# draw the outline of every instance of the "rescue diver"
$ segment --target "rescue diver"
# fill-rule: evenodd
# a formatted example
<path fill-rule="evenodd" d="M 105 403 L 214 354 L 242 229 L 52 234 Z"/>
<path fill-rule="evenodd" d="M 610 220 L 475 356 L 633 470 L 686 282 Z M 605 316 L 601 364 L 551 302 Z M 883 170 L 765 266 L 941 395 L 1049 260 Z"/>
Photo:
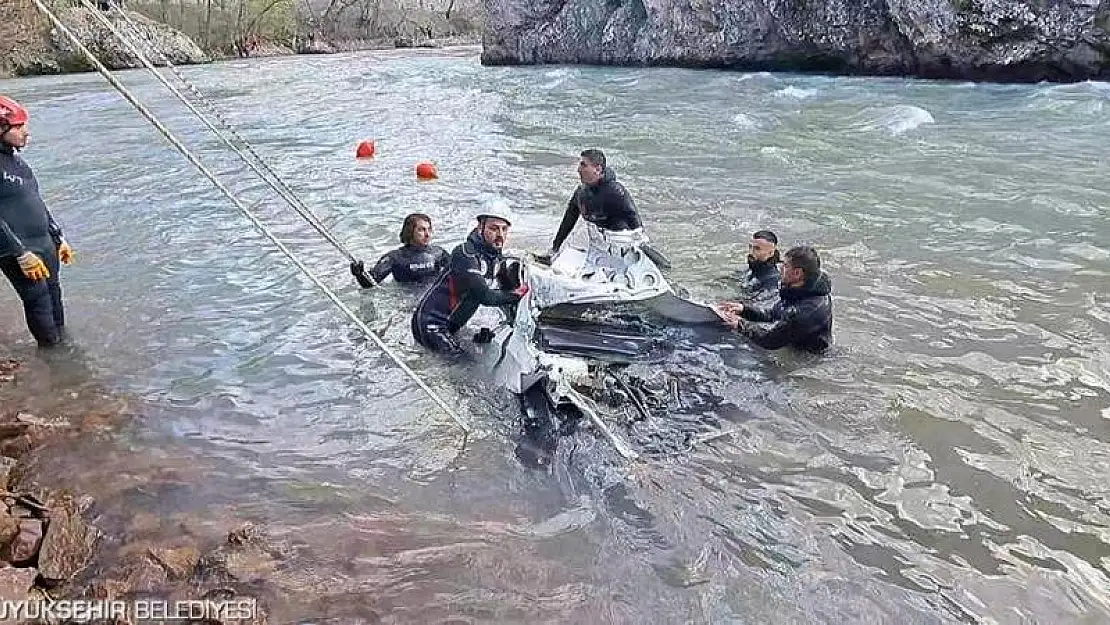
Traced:
<path fill-rule="evenodd" d="M 412 332 L 417 343 L 434 351 L 451 355 L 461 354 L 463 350 L 454 336 L 482 306 L 503 306 L 515 304 L 528 292 L 528 284 L 520 284 L 513 276 L 513 267 L 507 266 L 502 252 L 512 225 L 511 212 L 507 203 L 502 200 L 496 200 L 487 204 L 482 213 L 477 216 L 478 226 L 471 231 L 465 241 L 453 249 L 450 257 L 448 267 L 422 297 L 412 316 Z"/>
<path fill-rule="evenodd" d="M 779 291 L 781 276 L 779 268 L 781 256 L 777 248 L 778 238 L 771 230 L 761 230 L 754 233 L 749 243 L 749 253 L 747 257 L 747 270 L 743 275 L 741 282 L 741 287 L 745 295 L 750 298 L 761 298 Z"/>
<path fill-rule="evenodd" d="M 830 347 L 832 338 L 833 310 L 831 294 L 831 278 L 822 271 L 818 253 L 809 246 L 798 246 L 786 251 L 782 268 L 782 282 L 779 293 L 779 300 L 772 308 L 761 308 L 734 302 L 722 302 L 716 308 L 726 325 L 747 337 L 758 346 L 773 350 L 789 346 L 813 353 L 823 353 Z M 742 324 L 741 320 L 770 323 L 763 328 Z"/>
<path fill-rule="evenodd" d="M 642 225 L 637 208 L 631 196 L 622 184 L 618 182 L 614 170 L 607 166 L 605 154 L 600 149 L 588 149 L 581 152 L 577 168 L 580 183 L 569 200 L 561 223 L 549 251 L 540 258 L 549 258 L 557 253 L 576 225 L 580 217 L 604 231 L 624 231 L 641 229 Z"/>
<path fill-rule="evenodd" d="M 41 195 L 38 182 L 31 168 L 17 153 L 28 144 L 30 137 L 28 130 L 29 114 L 26 108 L 7 96 L 0 96 L 0 268 L 22 300 L 27 326 L 40 346 L 49 347 L 62 342 L 65 320 L 59 274 L 59 262 L 69 265 L 74 259 L 74 250 L 64 239 L 62 230 L 47 207 Z"/>
<path fill-rule="evenodd" d="M 380 283 L 390 275 L 399 283 L 417 283 L 427 281 L 439 275 L 447 266 L 450 256 L 441 246 L 431 245 L 433 227 L 431 218 L 424 213 L 412 213 L 405 217 L 399 236 L 402 246 L 383 255 L 367 275 L 363 261 L 351 262 L 350 271 L 362 288 L 370 288 Z"/>

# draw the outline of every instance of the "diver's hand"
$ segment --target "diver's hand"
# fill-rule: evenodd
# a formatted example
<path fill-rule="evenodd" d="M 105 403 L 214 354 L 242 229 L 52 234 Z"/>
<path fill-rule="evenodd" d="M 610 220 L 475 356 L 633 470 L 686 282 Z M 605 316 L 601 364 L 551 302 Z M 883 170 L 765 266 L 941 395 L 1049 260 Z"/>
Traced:
<path fill-rule="evenodd" d="M 50 274 L 49 270 L 40 257 L 32 252 L 26 251 L 17 258 L 20 267 L 25 277 L 34 281 L 43 280 L 49 278 Z"/>
<path fill-rule="evenodd" d="M 557 250 L 551 249 L 543 253 L 537 254 L 534 253 L 533 256 L 537 262 L 546 265 L 551 266 L 553 258 Z"/>
<path fill-rule="evenodd" d="M 360 260 L 361 261 L 353 261 L 350 265 L 350 271 L 358 283 L 362 288 L 372 288 L 375 284 L 372 278 L 367 274 L 364 266 L 364 262 Z"/>
<path fill-rule="evenodd" d="M 529 293 L 530 289 L 529 285 L 525 283 L 526 284 L 521 284 L 518 288 L 511 292 L 516 296 L 522 298 Z"/>
<path fill-rule="evenodd" d="M 71 246 L 63 238 L 57 248 L 59 259 L 63 264 L 68 265 L 72 263 L 75 258 L 75 253 Z"/>
<path fill-rule="evenodd" d="M 725 301 L 727 302 L 720 302 L 717 307 L 721 310 L 730 313 L 737 315 L 740 315 L 744 309 L 744 305 L 742 303 Z"/>
<path fill-rule="evenodd" d="M 736 303 L 724 302 L 712 307 L 712 309 L 722 321 L 725 325 L 734 330 L 738 329 L 741 321 L 739 310 L 735 310 L 737 306 L 742 311 L 742 305 Z"/>
<path fill-rule="evenodd" d="M 741 321 L 741 317 L 737 315 L 726 312 L 720 315 L 724 324 L 733 330 L 737 330 L 739 328 Z"/>

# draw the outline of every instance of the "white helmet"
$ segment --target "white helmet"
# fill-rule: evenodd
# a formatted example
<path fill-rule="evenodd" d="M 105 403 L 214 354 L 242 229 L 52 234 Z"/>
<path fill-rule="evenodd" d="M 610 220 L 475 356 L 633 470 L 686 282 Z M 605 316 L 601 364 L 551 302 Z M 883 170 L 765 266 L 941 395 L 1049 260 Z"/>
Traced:
<path fill-rule="evenodd" d="M 509 204 L 506 200 L 500 198 L 496 198 L 486 201 L 483 205 L 482 211 L 478 214 L 476 218 L 481 221 L 487 218 L 494 218 L 502 220 L 511 226 L 514 218 L 513 212 Z"/>

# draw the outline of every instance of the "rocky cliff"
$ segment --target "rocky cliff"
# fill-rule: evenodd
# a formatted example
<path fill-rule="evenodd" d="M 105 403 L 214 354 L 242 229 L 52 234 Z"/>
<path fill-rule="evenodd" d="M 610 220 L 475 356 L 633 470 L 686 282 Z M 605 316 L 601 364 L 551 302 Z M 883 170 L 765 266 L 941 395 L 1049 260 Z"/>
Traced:
<path fill-rule="evenodd" d="M 488 65 L 557 63 L 564 64 L 657 65 L 754 70 L 787 70 L 1008 81 L 1110 79 L 1110 0 L 487 0 L 487 21 L 481 62 Z"/>
<path fill-rule="evenodd" d="M 46 74 L 93 70 L 93 68 L 65 35 L 57 29 L 29 3 L 12 0 L 0 10 L 0 76 Z M 150 53 L 149 46 L 151 42 L 176 65 L 209 62 L 209 58 L 190 38 L 166 25 L 149 19 L 137 13 L 127 13 L 140 31 L 137 40 L 125 21 L 113 14 L 106 13 L 119 31 L 129 36 L 155 65 L 161 65 L 160 58 Z M 78 7 L 70 7 L 56 13 L 59 20 L 89 48 L 105 66 L 112 70 L 141 67 L 140 63 L 98 18 L 92 11 Z"/>

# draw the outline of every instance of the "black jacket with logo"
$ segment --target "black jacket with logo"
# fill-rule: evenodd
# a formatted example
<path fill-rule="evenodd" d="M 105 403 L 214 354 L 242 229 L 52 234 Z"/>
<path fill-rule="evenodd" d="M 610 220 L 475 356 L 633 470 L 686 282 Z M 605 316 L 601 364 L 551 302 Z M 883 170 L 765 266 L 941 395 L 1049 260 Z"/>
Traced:
<path fill-rule="evenodd" d="M 9 145 L 0 145 L 0 257 L 21 255 L 25 250 L 42 254 L 55 250 L 62 237 L 62 230 L 53 218 L 41 196 L 37 179 L 29 165 Z"/>
<path fill-rule="evenodd" d="M 441 271 L 447 267 L 450 256 L 443 248 L 435 245 L 419 246 L 408 244 L 384 254 L 370 272 L 375 282 L 380 283 L 391 274 L 395 281 L 402 283 L 416 283 L 436 277 Z"/>

